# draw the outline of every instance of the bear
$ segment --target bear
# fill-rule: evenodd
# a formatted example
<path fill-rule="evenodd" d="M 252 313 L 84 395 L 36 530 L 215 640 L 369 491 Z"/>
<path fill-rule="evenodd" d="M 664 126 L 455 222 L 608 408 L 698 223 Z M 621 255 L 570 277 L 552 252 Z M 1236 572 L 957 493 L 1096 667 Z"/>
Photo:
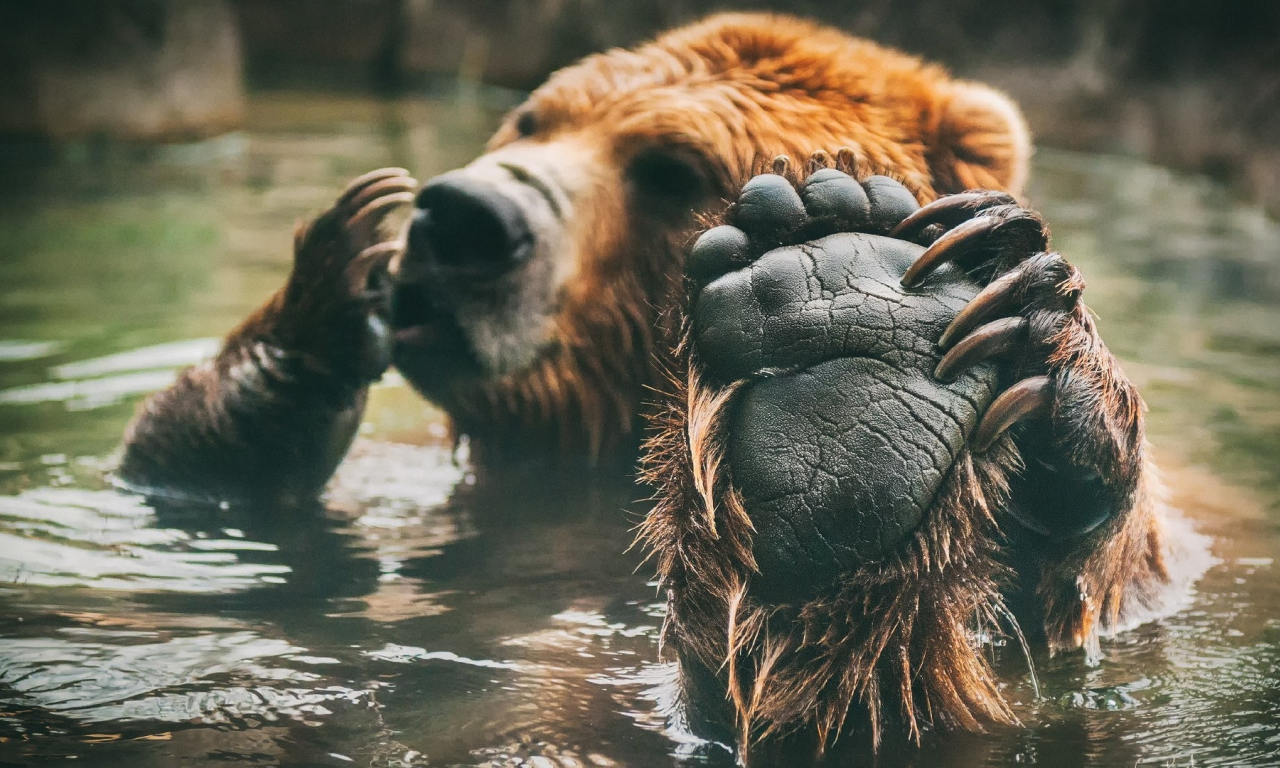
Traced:
<path fill-rule="evenodd" d="M 147 495 L 291 505 L 318 497 L 354 438 L 370 384 L 393 365 L 418 392 L 444 409 L 477 464 L 584 458 L 602 467 L 636 466 L 655 498 L 638 536 L 653 558 L 668 605 L 662 643 L 678 666 L 680 697 L 691 724 L 750 753 L 757 745 L 791 740 L 819 753 L 844 732 L 919 740 L 929 727 L 978 731 L 1016 721 L 976 636 L 1022 628 L 1052 649 L 1097 651 L 1097 637 L 1143 607 L 1169 581 L 1159 499 L 1143 436 L 1142 400 L 1101 340 L 1082 300 L 1082 276 L 1049 246 L 1047 226 L 1018 202 L 1031 154 L 1028 130 L 1008 97 L 907 55 L 805 21 L 774 15 L 722 13 L 636 47 L 593 55 L 556 73 L 507 117 L 477 161 L 420 185 L 403 169 L 382 169 L 353 180 L 332 207 L 298 230 L 287 284 L 227 337 L 220 352 L 144 402 L 126 432 L 117 482 Z"/>

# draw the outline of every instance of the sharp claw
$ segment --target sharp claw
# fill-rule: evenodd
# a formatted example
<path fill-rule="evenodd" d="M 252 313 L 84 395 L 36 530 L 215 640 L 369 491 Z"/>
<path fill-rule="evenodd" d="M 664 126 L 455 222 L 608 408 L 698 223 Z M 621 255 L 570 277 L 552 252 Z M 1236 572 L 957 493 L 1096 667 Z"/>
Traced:
<path fill-rule="evenodd" d="M 350 182 L 337 202 L 338 206 L 345 204 L 353 198 L 369 185 L 384 179 L 409 175 L 408 170 L 401 168 L 383 168 L 363 174 Z"/>
<path fill-rule="evenodd" d="M 789 170 L 791 162 L 790 157 L 786 155 L 779 155 L 772 160 L 772 171 L 775 175 L 786 177 Z"/>
<path fill-rule="evenodd" d="M 990 283 L 962 309 L 952 321 L 939 339 L 938 346 L 944 351 L 950 349 L 954 342 L 967 334 L 991 316 L 1008 309 L 1015 297 L 1015 288 L 1022 276 L 1022 269 L 1018 268 L 1002 275 Z"/>
<path fill-rule="evenodd" d="M 357 213 L 348 220 L 347 227 L 352 230 L 358 230 L 387 210 L 402 204 L 412 204 L 415 198 L 414 192 L 404 191 L 390 194 L 377 198 L 363 206 Z"/>
<path fill-rule="evenodd" d="M 1019 420 L 1045 414 L 1050 407 L 1052 384 L 1046 375 L 1021 380 L 997 397 L 984 415 L 975 431 L 971 444 L 974 452 L 985 453 L 998 437 Z"/>
<path fill-rule="evenodd" d="M 956 373 L 977 363 L 1005 353 L 1019 346 L 1025 341 L 1029 322 L 1023 317 L 1011 317 L 994 321 L 982 326 L 962 340 L 946 354 L 936 367 L 934 377 L 945 382 L 953 380 Z"/>
<path fill-rule="evenodd" d="M 374 260 L 383 257 L 387 254 L 393 254 L 399 251 L 403 246 L 402 242 L 393 240 L 381 242 L 370 246 L 361 251 L 357 256 L 355 261 Z"/>
<path fill-rule="evenodd" d="M 394 176 L 379 180 L 366 186 L 353 196 L 349 200 L 345 205 L 350 210 L 358 211 L 371 201 L 381 196 L 395 192 L 414 192 L 417 187 L 417 181 L 411 177 L 405 176 Z"/>
<path fill-rule="evenodd" d="M 896 226 L 889 236 L 902 239 L 909 239 L 917 235 L 928 226 L 939 223 L 951 228 L 972 218 L 985 209 L 1000 205 L 1016 205 L 1016 200 L 1007 193 L 987 190 L 981 190 L 950 195 L 938 199 L 914 212 Z"/>
<path fill-rule="evenodd" d="M 903 286 L 909 288 L 915 287 L 942 264 L 965 254 L 981 244 L 985 237 L 999 225 L 999 220 L 992 216 L 981 216 L 965 222 L 946 233 L 931 245 L 908 269 L 900 281 Z"/>
<path fill-rule="evenodd" d="M 381 268 L 385 268 L 402 251 L 403 243 L 397 240 L 379 242 L 364 249 L 355 257 L 347 268 L 348 278 L 351 285 L 363 288 L 368 284 L 371 277 Z"/>

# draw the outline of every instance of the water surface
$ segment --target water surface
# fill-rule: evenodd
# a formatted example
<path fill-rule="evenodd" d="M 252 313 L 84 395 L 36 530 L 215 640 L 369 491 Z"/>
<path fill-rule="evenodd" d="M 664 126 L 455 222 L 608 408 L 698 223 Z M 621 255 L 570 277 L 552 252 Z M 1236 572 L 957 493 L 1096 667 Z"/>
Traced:
<path fill-rule="evenodd" d="M 480 473 L 446 439 L 442 418 L 392 376 L 375 390 L 361 438 L 324 505 L 297 511 L 163 508 L 107 488 L 102 472 L 136 403 L 185 364 L 211 353 L 220 337 L 278 286 L 286 274 L 292 222 L 324 206 L 351 176 L 382 165 L 405 165 L 425 178 L 476 155 L 498 112 L 481 102 L 448 98 L 380 102 L 355 96 L 272 93 L 254 97 L 247 131 L 194 147 L 152 151 L 85 145 L 24 184 L 0 206 L 0 760 L 19 764 L 64 758 L 96 765 L 479 765 L 492 766 L 733 764 L 729 755 L 668 727 L 658 708 L 668 669 L 656 660 L 662 606 L 638 553 L 626 552 L 645 492 L 610 471 Z M 1001 666 L 1026 727 L 988 736 L 935 738 L 922 750 L 885 754 L 882 765 L 1267 766 L 1280 759 L 1280 317 L 1280 227 L 1206 181 L 1119 159 L 1041 152 L 1030 196 L 1052 224 L 1056 245 L 1083 269 L 1102 332 L 1149 400 L 1150 428 L 1174 502 L 1211 543 L 1212 564 L 1176 614 L 1103 642 L 1104 662 L 1036 654 L 1038 699 L 1020 656 L 1002 653 Z"/>

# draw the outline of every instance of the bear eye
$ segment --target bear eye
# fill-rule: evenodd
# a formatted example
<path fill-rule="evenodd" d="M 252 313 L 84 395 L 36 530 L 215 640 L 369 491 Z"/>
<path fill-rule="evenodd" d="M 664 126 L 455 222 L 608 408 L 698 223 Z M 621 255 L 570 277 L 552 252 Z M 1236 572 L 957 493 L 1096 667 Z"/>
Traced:
<path fill-rule="evenodd" d="M 536 133 L 539 127 L 537 117 L 532 110 L 527 110 L 518 115 L 515 122 L 515 128 L 519 136 L 523 138 L 529 137 Z"/>
<path fill-rule="evenodd" d="M 691 160 L 671 150 L 663 149 L 648 149 L 637 154 L 629 166 L 628 175 L 637 191 L 655 201 L 685 207 L 703 198 L 709 191 L 707 177 L 700 167 Z"/>

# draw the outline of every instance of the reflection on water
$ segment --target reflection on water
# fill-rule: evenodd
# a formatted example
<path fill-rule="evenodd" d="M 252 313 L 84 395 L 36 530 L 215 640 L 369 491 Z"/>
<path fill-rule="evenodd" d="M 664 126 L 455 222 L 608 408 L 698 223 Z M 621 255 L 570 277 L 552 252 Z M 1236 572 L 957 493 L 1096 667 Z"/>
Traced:
<path fill-rule="evenodd" d="M 196 535 L 184 530 L 158 527 L 156 517 L 140 498 L 107 491 L 87 491 L 70 488 L 40 488 L 0 499 L 0 516 L 6 527 L 0 534 L 0 579 L 28 587 L 83 587 L 107 590 L 222 592 L 249 587 L 261 582 L 280 581 L 289 568 L 276 564 L 253 564 L 240 561 L 245 551 L 275 552 L 275 544 L 248 540 L 236 529 L 216 538 Z"/>
<path fill-rule="evenodd" d="M 176 368 L 211 354 L 216 339 L 270 293 L 286 273 L 291 222 L 323 206 L 348 177 L 377 166 L 403 164 L 427 177 L 474 155 L 496 119 L 494 111 L 437 100 L 380 101 L 274 93 L 254 99 L 250 130 L 204 149 L 127 163 L 114 155 L 73 159 L 0 210 L 0 761 L 75 756 L 99 764 L 487 765 L 495 766 L 732 764 L 726 752 L 670 727 L 662 713 L 670 669 L 657 661 L 662 606 L 638 554 L 626 550 L 645 494 L 614 469 L 478 471 L 447 439 L 440 417 L 391 375 L 375 391 L 362 436 L 323 506 L 285 510 L 163 507 L 108 489 L 101 475 L 140 394 L 166 384 Z M 1056 244 L 1083 268 L 1104 334 L 1151 401 L 1151 430 L 1174 501 L 1213 542 L 1214 563 L 1179 613 L 1104 642 L 1105 663 L 1037 655 L 1040 699 L 1016 653 L 1000 660 L 1026 728 L 987 737 L 940 737 L 918 752 L 884 754 L 882 765 L 1273 765 L 1280 754 L 1280 529 L 1280 228 L 1207 182 L 1120 160 L 1045 152 L 1038 161 L 1032 197 L 1053 225 Z"/>

